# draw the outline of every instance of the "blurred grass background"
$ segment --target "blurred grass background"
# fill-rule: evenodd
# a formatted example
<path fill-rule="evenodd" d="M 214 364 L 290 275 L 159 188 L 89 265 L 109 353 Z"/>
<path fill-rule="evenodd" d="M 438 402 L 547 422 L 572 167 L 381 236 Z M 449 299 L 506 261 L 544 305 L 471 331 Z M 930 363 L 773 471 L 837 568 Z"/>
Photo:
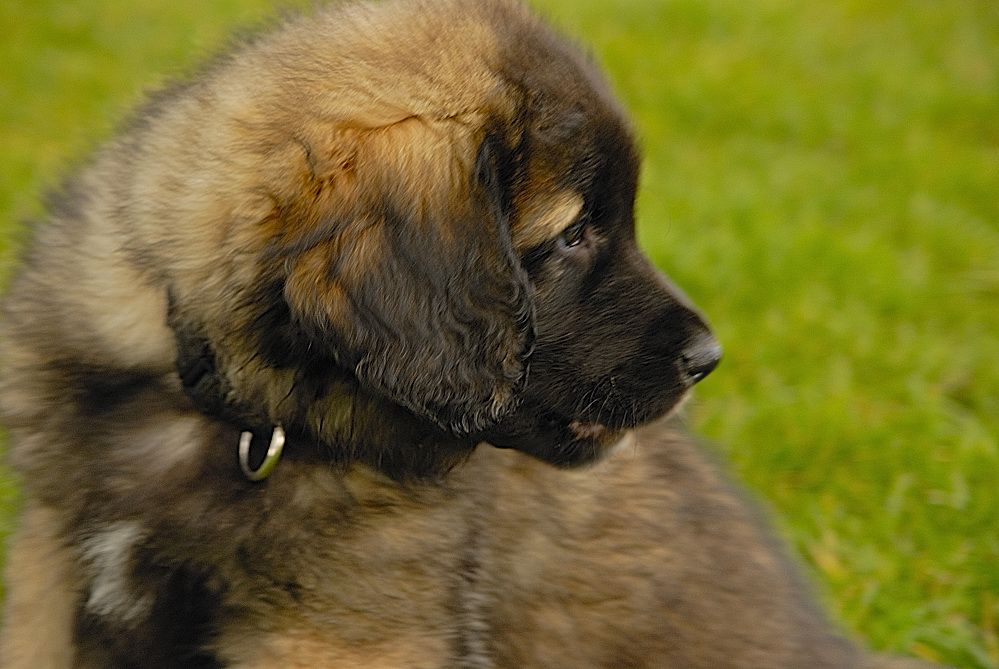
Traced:
<path fill-rule="evenodd" d="M 999 2 L 979 0 L 535 0 L 535 6 L 594 50 L 632 114 L 647 155 L 639 207 L 641 240 L 650 254 L 708 313 L 726 346 L 726 360 L 702 386 L 691 419 L 773 511 L 781 531 L 803 556 L 834 616 L 851 634 L 877 648 L 903 651 L 969 668 L 999 669 L 999 99 Z M 168 0 L 3 0 L 0 11 L 0 276 L 9 276 L 24 220 L 41 215 L 40 194 L 110 131 L 141 93 L 217 49 L 234 27 L 251 25 L 274 12 L 266 0 L 217 0 L 211 3 Z M 0 533 L 10 532 L 17 488 L 9 475 L 0 477 Z"/>

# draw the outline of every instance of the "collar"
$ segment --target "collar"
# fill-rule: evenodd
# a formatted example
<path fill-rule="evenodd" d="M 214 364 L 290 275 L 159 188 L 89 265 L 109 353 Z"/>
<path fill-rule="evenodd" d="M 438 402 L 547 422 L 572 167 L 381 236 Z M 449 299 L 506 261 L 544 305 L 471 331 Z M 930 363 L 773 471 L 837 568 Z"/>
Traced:
<path fill-rule="evenodd" d="M 211 418 L 235 425 L 241 430 L 237 448 L 241 469 L 248 480 L 258 482 L 267 478 L 280 460 L 286 441 L 286 434 L 282 425 L 267 425 L 251 413 L 228 401 L 229 389 L 228 383 L 218 371 L 216 356 L 207 340 L 185 334 L 180 328 L 174 328 L 178 351 L 176 366 L 183 389 L 199 411 Z"/>

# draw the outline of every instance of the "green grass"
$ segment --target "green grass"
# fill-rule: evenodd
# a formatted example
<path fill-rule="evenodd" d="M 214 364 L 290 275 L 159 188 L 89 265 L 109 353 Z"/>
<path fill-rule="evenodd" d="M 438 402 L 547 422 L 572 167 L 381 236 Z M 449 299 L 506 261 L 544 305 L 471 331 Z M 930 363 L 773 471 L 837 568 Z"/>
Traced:
<path fill-rule="evenodd" d="M 838 621 L 873 647 L 904 651 L 970 668 L 999 669 L 999 136 L 999 3 L 972 0 L 601 0 L 537 0 L 536 5 L 595 51 L 631 111 L 647 155 L 639 207 L 642 242 L 650 254 L 708 313 L 726 346 L 726 360 L 702 386 L 693 421 L 729 457 L 734 469 L 776 513 L 780 529 L 806 559 Z M 171 0 L 5 0 L 0 6 L 0 219 L 7 240 L 16 236 L 17 221 L 40 213 L 39 192 L 103 136 L 143 89 L 216 48 L 230 29 L 269 14 L 264 0 L 182 3 Z M 14 485 L 0 485 L 3 525 L 9 527 Z M 2 246 L 0 268 L 6 274 L 14 256 Z"/>

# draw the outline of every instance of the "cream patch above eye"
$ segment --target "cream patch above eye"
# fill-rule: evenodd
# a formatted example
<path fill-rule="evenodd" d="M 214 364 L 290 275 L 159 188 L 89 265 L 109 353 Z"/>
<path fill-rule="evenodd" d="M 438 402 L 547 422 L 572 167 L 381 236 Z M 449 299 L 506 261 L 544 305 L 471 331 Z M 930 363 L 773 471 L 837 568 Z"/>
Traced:
<path fill-rule="evenodd" d="M 514 246 L 521 250 L 541 244 L 559 235 L 577 219 L 584 206 L 583 196 L 575 191 L 563 191 L 550 198 L 541 198 L 524 212 L 514 233 Z"/>

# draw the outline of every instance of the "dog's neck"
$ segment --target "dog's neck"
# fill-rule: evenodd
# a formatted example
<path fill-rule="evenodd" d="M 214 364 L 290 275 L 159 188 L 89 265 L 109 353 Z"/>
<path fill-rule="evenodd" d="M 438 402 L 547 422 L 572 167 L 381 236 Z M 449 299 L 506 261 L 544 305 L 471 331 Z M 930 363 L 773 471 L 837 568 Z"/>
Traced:
<path fill-rule="evenodd" d="M 323 391 L 309 405 L 304 421 L 329 452 L 336 451 L 335 459 L 344 464 L 361 461 L 396 479 L 426 479 L 444 474 L 467 457 L 475 447 L 477 441 L 467 438 L 458 438 L 419 418 L 409 411 L 364 388 L 351 376 L 346 375 L 326 384 Z"/>
<path fill-rule="evenodd" d="M 302 378 L 296 382 L 286 404 L 292 409 L 287 421 L 279 427 L 286 433 L 290 456 L 314 459 L 328 465 L 346 466 L 356 462 L 363 462 L 396 479 L 427 479 L 443 474 L 462 461 L 475 448 L 475 439 L 458 438 L 365 388 L 348 372 L 336 367 L 325 367 L 322 372 L 314 371 L 315 378 Z M 215 356 L 207 342 L 178 334 L 177 369 L 183 388 L 198 410 L 213 420 L 224 422 L 255 435 L 254 442 L 267 446 L 277 426 L 258 408 L 231 400 L 236 395 L 217 365 Z"/>

